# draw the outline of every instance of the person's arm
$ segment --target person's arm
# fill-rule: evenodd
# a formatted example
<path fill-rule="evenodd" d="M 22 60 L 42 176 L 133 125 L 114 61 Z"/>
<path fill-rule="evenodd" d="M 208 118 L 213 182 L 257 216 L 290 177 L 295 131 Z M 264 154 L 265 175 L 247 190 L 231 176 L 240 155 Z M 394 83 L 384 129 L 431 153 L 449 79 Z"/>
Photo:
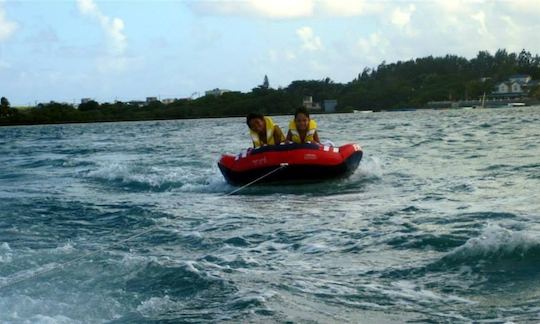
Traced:
<path fill-rule="evenodd" d="M 252 142 L 253 148 L 257 148 L 256 141 L 256 139 L 250 130 L 250 137 Z"/>
<path fill-rule="evenodd" d="M 276 145 L 280 144 L 281 143 L 285 140 L 285 137 L 279 126 L 275 125 L 274 134 L 274 141 Z"/>
<path fill-rule="evenodd" d="M 313 135 L 313 141 L 318 144 L 321 144 L 321 140 L 319 138 L 319 134 L 316 130 L 315 133 Z"/>
<path fill-rule="evenodd" d="M 292 142 L 292 134 L 290 130 L 289 129 L 286 137 L 286 142 Z"/>

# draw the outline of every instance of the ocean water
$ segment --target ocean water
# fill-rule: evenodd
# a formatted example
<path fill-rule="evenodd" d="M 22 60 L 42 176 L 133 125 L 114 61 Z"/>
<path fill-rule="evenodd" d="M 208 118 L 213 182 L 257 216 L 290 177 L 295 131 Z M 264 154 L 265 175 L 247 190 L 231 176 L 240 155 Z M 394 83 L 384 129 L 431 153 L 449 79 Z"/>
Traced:
<path fill-rule="evenodd" d="M 232 196 L 225 195 L 236 188 L 226 184 L 216 165 L 221 153 L 236 153 L 250 145 L 243 118 L 11 127 L 0 128 L 0 323 L 13 323 L 292 322 L 296 323 L 369 322 L 539 322 L 540 314 L 540 106 L 526 108 L 326 115 L 317 117 L 321 137 L 339 145 L 350 142 L 362 145 L 365 154 L 358 170 L 346 180 L 295 186 L 252 186 Z M 274 118 L 285 127 L 288 117 Z"/>

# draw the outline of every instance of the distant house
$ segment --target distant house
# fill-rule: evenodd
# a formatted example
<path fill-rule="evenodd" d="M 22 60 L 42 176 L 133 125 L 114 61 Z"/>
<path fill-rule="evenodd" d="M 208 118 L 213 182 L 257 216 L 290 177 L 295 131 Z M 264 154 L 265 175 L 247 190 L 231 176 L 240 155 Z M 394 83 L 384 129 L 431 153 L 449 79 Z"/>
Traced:
<path fill-rule="evenodd" d="M 513 81 L 515 82 L 511 82 L 510 87 L 510 92 L 515 93 L 524 93 L 524 90 L 520 83 Z"/>
<path fill-rule="evenodd" d="M 538 82 L 532 80 L 531 76 L 527 75 L 512 75 L 505 81 L 499 83 L 495 85 L 495 89 L 492 93 L 492 97 L 499 98 L 508 98 L 523 97 L 527 96 L 529 92 L 532 87 L 538 84 Z"/>
<path fill-rule="evenodd" d="M 313 102 L 313 100 L 312 96 L 305 96 L 303 99 L 303 107 L 304 107 L 309 110 L 321 110 L 321 107 L 319 103 L 315 102 Z"/>
<path fill-rule="evenodd" d="M 508 93 L 510 92 L 510 88 L 507 82 L 502 82 L 496 85 L 496 90 L 492 93 L 496 94 L 497 93 L 503 94 L 501 93 Z"/>
<path fill-rule="evenodd" d="M 518 75 L 514 75 L 510 76 L 508 80 L 511 82 L 517 82 L 522 84 L 526 84 L 532 80 L 531 76 L 530 75 L 520 74 L 516 74 Z"/>
<path fill-rule="evenodd" d="M 312 96 L 305 96 L 303 99 L 303 106 L 307 108 L 307 106 L 311 106 L 313 102 L 313 100 Z"/>
<path fill-rule="evenodd" d="M 498 84 L 497 84 L 495 93 L 502 94 L 521 94 L 523 93 L 523 89 L 520 83 L 516 82 L 510 82 L 506 81 L 508 82 L 502 82 Z"/>
<path fill-rule="evenodd" d="M 173 103 L 176 99 L 172 98 L 166 98 L 168 99 L 163 99 L 162 102 L 164 104 L 169 104 Z"/>
<path fill-rule="evenodd" d="M 142 101 L 134 100 L 132 100 L 128 102 L 128 104 L 134 106 L 141 107 L 145 106 L 146 102 Z"/>
<path fill-rule="evenodd" d="M 93 100 L 90 98 L 82 98 L 81 100 L 81 104 L 85 104 Z"/>
<path fill-rule="evenodd" d="M 146 97 L 146 103 L 150 103 L 159 101 L 157 97 Z"/>
<path fill-rule="evenodd" d="M 229 91 L 231 90 L 223 89 L 216 88 L 211 90 L 205 91 L 205 95 L 208 96 L 220 96 L 227 92 L 231 92 Z"/>
<path fill-rule="evenodd" d="M 323 103 L 323 108 L 324 112 L 331 113 L 336 111 L 337 101 L 338 100 L 332 99 L 330 100 L 324 100 Z"/>

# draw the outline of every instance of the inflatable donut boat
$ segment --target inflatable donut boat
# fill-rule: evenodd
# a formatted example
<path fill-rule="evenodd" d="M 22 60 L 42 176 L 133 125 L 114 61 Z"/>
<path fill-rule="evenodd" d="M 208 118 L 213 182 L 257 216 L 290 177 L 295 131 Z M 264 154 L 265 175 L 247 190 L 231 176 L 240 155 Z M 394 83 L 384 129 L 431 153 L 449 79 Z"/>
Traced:
<path fill-rule="evenodd" d="M 351 174 L 357 169 L 363 154 L 362 150 L 357 144 L 347 144 L 340 147 L 334 147 L 309 143 L 305 144 L 290 143 L 272 146 L 265 146 L 254 149 L 249 149 L 237 155 L 223 155 L 218 163 L 220 169 L 227 182 L 233 185 L 241 185 L 253 182 L 304 182 L 317 181 L 345 177 Z"/>

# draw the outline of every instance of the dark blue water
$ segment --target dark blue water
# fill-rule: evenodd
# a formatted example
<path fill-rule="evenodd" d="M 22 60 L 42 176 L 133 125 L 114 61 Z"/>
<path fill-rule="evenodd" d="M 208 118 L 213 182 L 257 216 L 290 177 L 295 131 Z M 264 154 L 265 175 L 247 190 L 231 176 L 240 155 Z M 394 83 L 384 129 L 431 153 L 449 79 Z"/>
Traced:
<path fill-rule="evenodd" d="M 242 118 L 224 119 L 20 127 L 0 127 L 0 322 L 49 323 L 224 322 L 470 322 L 540 322 L 540 107 L 527 108 L 330 115 L 317 117 L 321 137 L 339 144 L 354 142 L 361 144 L 366 152 L 359 170 L 347 180 L 300 186 L 253 186 L 233 196 L 223 196 L 234 189 L 225 183 L 215 164 L 221 153 L 237 153 L 250 144 Z M 275 119 L 284 127 L 289 117 L 279 117 Z M 124 242 L 137 233 L 146 233 Z"/>

